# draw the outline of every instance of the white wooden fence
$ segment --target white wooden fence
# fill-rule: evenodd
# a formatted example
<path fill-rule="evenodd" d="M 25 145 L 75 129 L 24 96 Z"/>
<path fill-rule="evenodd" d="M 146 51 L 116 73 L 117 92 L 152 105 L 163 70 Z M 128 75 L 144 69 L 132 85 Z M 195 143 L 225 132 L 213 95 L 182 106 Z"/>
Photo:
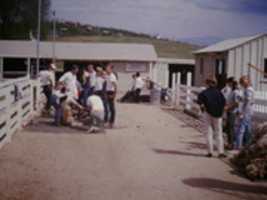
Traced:
<path fill-rule="evenodd" d="M 27 77 L 24 78 L 5 80 L 0 81 L 0 148 L 6 143 L 10 141 L 13 134 L 18 130 L 25 126 L 34 116 L 41 108 L 42 103 L 41 102 L 41 95 L 42 91 L 40 85 L 40 80 L 31 80 Z"/>
<path fill-rule="evenodd" d="M 180 76 L 182 76 L 178 73 L 173 75 L 172 101 L 173 107 L 178 108 L 178 107 L 183 109 L 187 111 L 196 116 L 199 116 L 200 112 L 200 109 L 198 104 L 197 103 L 197 97 L 199 93 L 205 89 L 206 88 L 197 87 L 193 87 L 192 84 L 192 74 L 190 73 L 187 74 L 187 85 L 181 85 Z M 255 97 L 254 110 L 256 115 L 263 117 L 267 117 L 267 92 L 263 91 L 256 91 L 255 93 Z"/>

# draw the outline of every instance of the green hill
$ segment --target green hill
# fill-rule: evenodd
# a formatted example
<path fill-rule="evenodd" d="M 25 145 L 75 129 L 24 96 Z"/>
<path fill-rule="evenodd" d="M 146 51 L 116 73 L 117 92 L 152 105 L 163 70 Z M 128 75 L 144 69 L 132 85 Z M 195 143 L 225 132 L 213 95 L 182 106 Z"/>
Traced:
<path fill-rule="evenodd" d="M 57 40 L 60 41 L 71 41 L 82 42 L 117 43 L 141 43 L 152 44 L 155 48 L 159 57 L 166 58 L 182 58 L 184 59 L 189 58 L 193 58 L 192 51 L 193 51 L 199 48 L 199 46 L 181 42 L 173 41 L 166 39 L 159 39 L 155 37 L 149 35 L 132 32 L 124 30 L 117 29 L 111 28 L 105 28 L 88 25 L 83 25 L 79 23 L 67 22 L 61 22 L 57 24 L 57 31 L 58 35 Z"/>

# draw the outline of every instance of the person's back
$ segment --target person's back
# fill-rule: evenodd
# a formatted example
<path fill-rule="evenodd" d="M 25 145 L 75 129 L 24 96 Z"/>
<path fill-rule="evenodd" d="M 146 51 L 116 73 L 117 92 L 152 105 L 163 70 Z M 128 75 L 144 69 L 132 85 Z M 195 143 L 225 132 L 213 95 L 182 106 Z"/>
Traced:
<path fill-rule="evenodd" d="M 198 100 L 200 104 L 203 104 L 205 108 L 205 111 L 212 116 L 218 118 L 222 117 L 224 111 L 225 103 L 226 103 L 225 99 L 223 95 L 217 88 L 213 87 L 210 87 L 208 88 L 199 94 Z"/>
<path fill-rule="evenodd" d="M 89 106 L 90 107 L 92 112 L 104 112 L 104 107 L 102 99 L 98 96 L 97 95 L 93 95 L 89 97 L 87 101 L 87 106 Z"/>

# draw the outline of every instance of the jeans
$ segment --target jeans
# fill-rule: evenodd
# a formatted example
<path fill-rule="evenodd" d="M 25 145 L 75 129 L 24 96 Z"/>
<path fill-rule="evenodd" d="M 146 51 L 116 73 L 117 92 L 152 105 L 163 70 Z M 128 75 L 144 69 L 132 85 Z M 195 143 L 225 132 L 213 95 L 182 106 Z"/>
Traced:
<path fill-rule="evenodd" d="M 222 118 L 216 118 L 207 113 L 205 115 L 205 121 L 207 133 L 206 136 L 208 148 L 208 153 L 214 154 L 214 136 L 216 137 L 217 141 L 216 143 L 219 154 L 223 154 L 224 152 L 224 143 L 222 129 Z"/>
<path fill-rule="evenodd" d="M 115 100 L 113 96 L 114 96 L 114 92 L 110 91 L 107 96 L 108 96 L 107 99 L 107 105 L 108 111 L 106 116 L 105 117 L 105 122 L 109 122 L 110 124 L 114 124 L 116 115 L 115 102 Z"/>
<path fill-rule="evenodd" d="M 243 144 L 244 145 L 246 146 L 250 144 L 252 137 L 252 120 L 250 115 L 245 115 L 245 116 L 239 119 L 239 123 L 237 127 L 236 134 L 235 148 L 236 147 L 238 149 L 242 148 Z"/>

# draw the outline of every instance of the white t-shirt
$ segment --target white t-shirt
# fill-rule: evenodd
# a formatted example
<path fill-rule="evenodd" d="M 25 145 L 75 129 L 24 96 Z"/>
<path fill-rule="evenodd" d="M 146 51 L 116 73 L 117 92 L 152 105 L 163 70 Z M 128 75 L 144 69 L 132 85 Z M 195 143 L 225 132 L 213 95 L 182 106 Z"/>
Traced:
<path fill-rule="evenodd" d="M 75 76 L 72 72 L 68 72 L 64 74 L 59 80 L 61 82 L 63 82 L 66 88 L 69 93 L 74 99 L 78 99 L 78 92 L 77 83 L 77 79 L 76 74 Z"/>
<path fill-rule="evenodd" d="M 104 107 L 102 99 L 98 96 L 97 95 L 94 95 L 90 96 L 87 100 L 87 106 L 90 107 L 91 107 L 91 112 L 104 112 Z"/>
<path fill-rule="evenodd" d="M 95 87 L 96 83 L 96 72 L 94 71 L 91 73 L 89 73 L 90 81 L 90 83 L 91 87 Z"/>
<path fill-rule="evenodd" d="M 111 75 L 107 75 L 107 79 L 106 77 L 107 81 L 107 91 L 115 91 L 114 83 L 116 86 L 117 84 L 117 79 L 114 73 L 109 74 Z"/>
<path fill-rule="evenodd" d="M 42 70 L 40 73 L 40 81 L 42 85 L 43 86 L 50 85 L 54 86 L 55 84 L 55 75 L 53 71 L 47 70 Z"/>
<path fill-rule="evenodd" d="M 141 77 L 137 77 L 135 83 L 135 89 L 142 89 L 144 86 L 144 82 L 142 78 Z"/>
<path fill-rule="evenodd" d="M 102 91 L 103 90 L 103 86 L 105 81 L 106 80 L 102 77 L 97 76 L 96 78 L 95 87 L 95 91 Z"/>

